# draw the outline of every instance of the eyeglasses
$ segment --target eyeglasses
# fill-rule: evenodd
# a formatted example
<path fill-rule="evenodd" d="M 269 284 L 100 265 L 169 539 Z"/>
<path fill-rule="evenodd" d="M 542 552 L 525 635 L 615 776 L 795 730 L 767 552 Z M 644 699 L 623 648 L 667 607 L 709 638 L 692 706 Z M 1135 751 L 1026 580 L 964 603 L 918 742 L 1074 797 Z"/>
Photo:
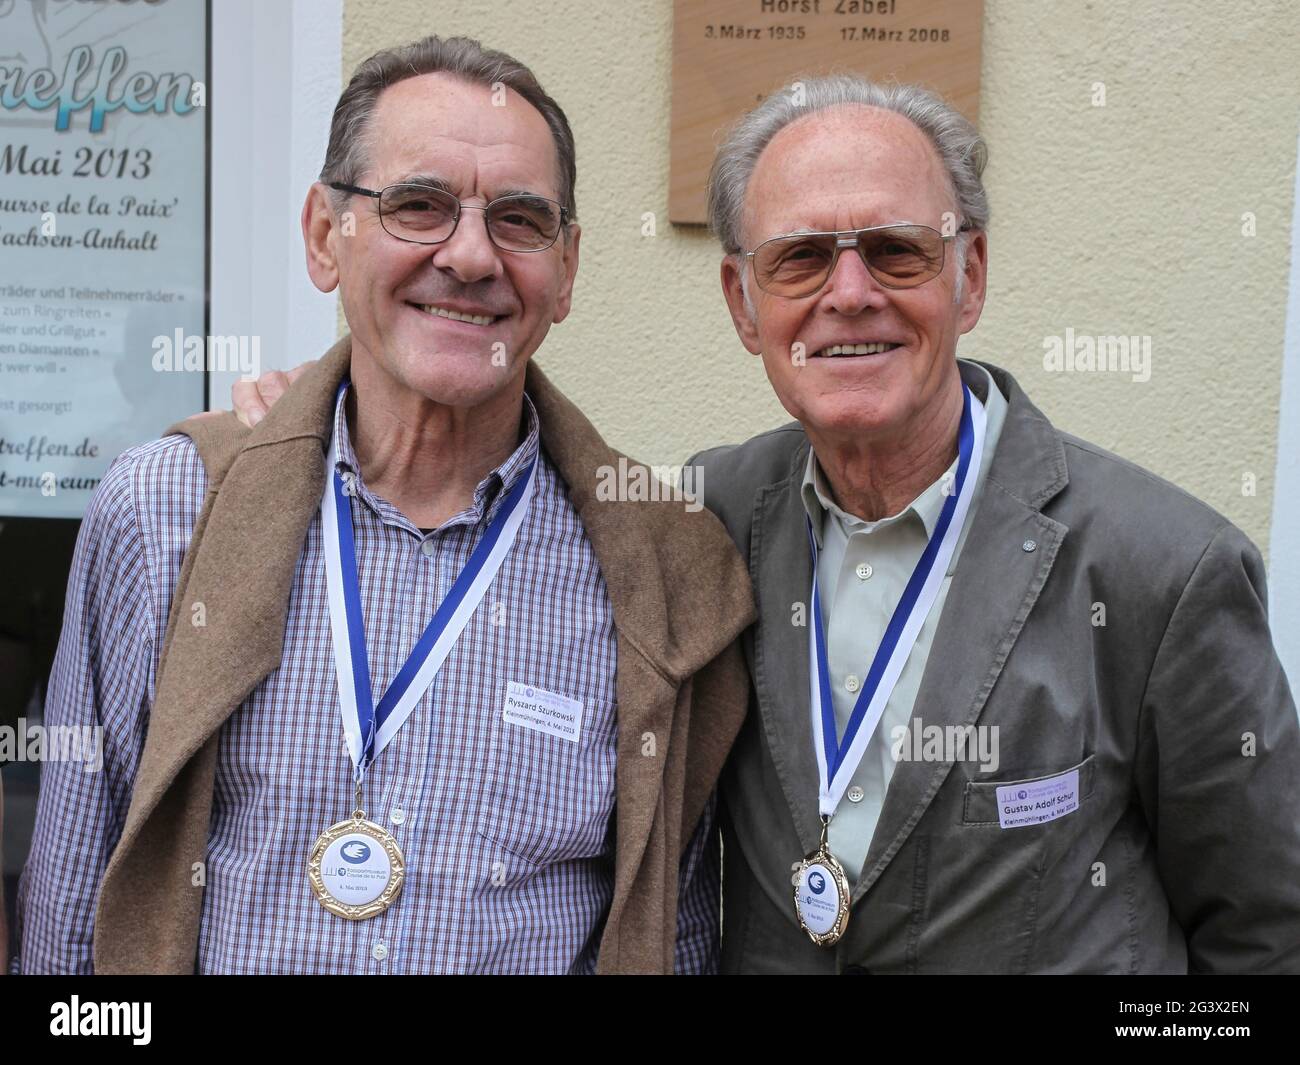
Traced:
<path fill-rule="evenodd" d="M 855 248 L 871 274 L 882 286 L 901 289 L 916 287 L 938 276 L 943 270 L 947 243 L 954 239 L 954 235 L 944 235 L 929 226 L 914 224 L 892 224 L 857 230 L 792 234 L 771 238 L 743 255 L 752 262 L 756 281 L 763 290 L 779 297 L 798 298 L 810 295 L 821 289 L 832 274 L 842 251 L 847 248 Z M 972 228 L 964 223 L 959 232 Z"/>
<path fill-rule="evenodd" d="M 499 249 L 512 252 L 539 252 L 550 248 L 569 219 L 567 210 L 554 200 L 534 194 L 517 194 L 500 197 L 483 206 L 465 204 L 448 192 L 424 184 L 394 184 L 377 191 L 343 183 L 331 182 L 329 188 L 377 199 L 380 223 L 386 232 L 401 240 L 421 244 L 436 244 L 448 240 L 456 230 L 462 210 L 483 210 L 489 240 Z"/>

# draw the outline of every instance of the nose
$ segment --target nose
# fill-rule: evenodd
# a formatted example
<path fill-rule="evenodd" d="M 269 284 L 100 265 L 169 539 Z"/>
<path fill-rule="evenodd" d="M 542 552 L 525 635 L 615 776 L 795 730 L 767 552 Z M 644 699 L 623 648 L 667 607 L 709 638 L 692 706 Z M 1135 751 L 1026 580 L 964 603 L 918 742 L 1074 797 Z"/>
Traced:
<path fill-rule="evenodd" d="M 871 274 L 856 246 L 845 246 L 840 249 L 839 258 L 822 292 L 822 301 L 826 306 L 847 316 L 854 316 L 869 308 L 880 309 L 886 305 L 888 298 L 885 290 Z"/>
<path fill-rule="evenodd" d="M 435 246 L 434 265 L 450 272 L 465 284 L 495 278 L 502 270 L 501 260 L 488 235 L 484 209 L 471 206 L 462 206 L 459 220 L 455 230 L 450 238 Z"/>

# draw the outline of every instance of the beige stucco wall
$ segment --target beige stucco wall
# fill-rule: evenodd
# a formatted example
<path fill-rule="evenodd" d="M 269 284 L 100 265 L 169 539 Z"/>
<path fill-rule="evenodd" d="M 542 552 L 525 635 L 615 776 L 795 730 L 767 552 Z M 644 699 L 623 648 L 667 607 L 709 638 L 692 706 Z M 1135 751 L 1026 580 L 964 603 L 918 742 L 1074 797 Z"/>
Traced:
<path fill-rule="evenodd" d="M 1291 0 L 1237 4 L 1214 0 L 1132 4 L 1109 0 L 985 0 L 981 126 L 992 153 L 986 176 L 992 207 L 989 296 L 983 318 L 958 351 L 1008 368 L 1053 422 L 1168 477 L 1224 512 L 1266 548 L 1271 507 L 1300 89 L 1300 37 Z M 574 313 L 547 338 L 537 358 L 614 444 L 649 462 L 676 463 L 704 445 L 740 440 L 788 419 L 771 394 L 759 363 L 736 340 L 718 288 L 718 249 L 704 232 L 666 223 L 672 10 L 671 0 L 499 0 L 345 0 L 344 80 L 358 61 L 381 47 L 428 33 L 472 35 L 529 63 L 574 125 L 579 151 L 578 206 L 584 234 Z M 1150 335 L 1152 378 L 1140 384 L 1123 375 L 1052 374 L 1043 369 L 1044 337 L 1078 333 Z M 651 210 L 661 220 L 655 238 L 641 236 L 642 215 Z M 1255 213 L 1257 236 L 1242 236 L 1242 213 Z M 1243 495 L 1243 473 L 1257 477 L 1257 495 Z M 1105 84 L 1105 107 L 1092 104 L 1095 82 Z"/>

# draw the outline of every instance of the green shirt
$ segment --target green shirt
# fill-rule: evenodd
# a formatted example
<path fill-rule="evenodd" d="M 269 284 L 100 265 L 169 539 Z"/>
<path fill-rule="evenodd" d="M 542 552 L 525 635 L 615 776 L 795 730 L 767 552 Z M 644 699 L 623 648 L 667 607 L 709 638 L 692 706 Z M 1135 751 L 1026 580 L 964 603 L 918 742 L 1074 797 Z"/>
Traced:
<path fill-rule="evenodd" d="M 839 736 L 843 734 L 874 655 L 910 577 L 930 538 L 945 501 L 944 478 L 955 479 L 957 462 L 899 513 L 870 523 L 847 513 L 832 501 L 832 493 L 814 454 L 810 452 L 802 487 L 802 499 L 819 544 L 820 560 L 817 578 L 825 628 L 830 683 Z M 874 734 L 830 824 L 829 845 L 853 883 L 860 874 L 895 765 L 892 753 L 901 730 L 909 728 L 915 715 L 924 723 L 924 708 L 914 707 L 934 636 L 973 514 L 978 505 L 1007 410 L 1006 401 L 984 369 L 977 366 L 981 382 L 973 391 L 984 404 L 987 418 L 985 441 L 970 510 L 934 604 L 918 636 Z"/>

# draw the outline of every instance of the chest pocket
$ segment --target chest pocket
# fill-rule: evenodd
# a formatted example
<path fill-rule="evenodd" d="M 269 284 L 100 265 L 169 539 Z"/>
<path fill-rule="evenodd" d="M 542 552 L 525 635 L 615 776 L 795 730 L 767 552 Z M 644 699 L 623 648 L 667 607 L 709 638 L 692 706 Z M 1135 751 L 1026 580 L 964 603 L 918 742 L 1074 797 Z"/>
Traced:
<path fill-rule="evenodd" d="M 1078 804 L 1080 811 L 1088 801 L 1093 791 L 1095 776 L 1094 756 L 1090 755 L 1081 763 L 1052 772 L 1021 779 L 989 781 L 967 782 L 965 786 L 962 822 L 967 825 L 981 825 L 990 824 L 999 828 L 1000 822 L 997 795 L 998 789 L 1014 785 L 1023 785 L 1027 791 L 1035 784 L 1041 784 L 1077 770 L 1079 776 L 1079 797 Z M 1078 812 L 1077 810 L 1060 816 L 1067 818 Z M 1050 825 L 1053 821 L 1044 821 L 1043 825 Z"/>
<path fill-rule="evenodd" d="M 477 830 L 480 836 L 532 867 L 604 855 L 609 847 L 611 819 L 615 801 L 616 715 L 614 701 L 585 699 L 580 737 L 576 742 L 509 722 L 497 711 L 493 724 L 491 746 L 485 765 Z"/>

